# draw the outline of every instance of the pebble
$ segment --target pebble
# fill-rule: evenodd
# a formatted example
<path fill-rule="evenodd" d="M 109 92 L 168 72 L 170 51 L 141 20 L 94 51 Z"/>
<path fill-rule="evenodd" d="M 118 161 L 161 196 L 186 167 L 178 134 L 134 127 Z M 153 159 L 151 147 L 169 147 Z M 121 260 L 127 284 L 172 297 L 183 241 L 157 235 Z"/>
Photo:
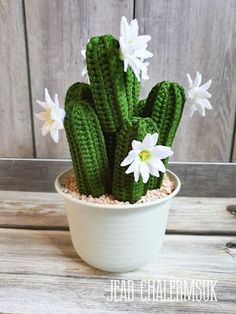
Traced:
<path fill-rule="evenodd" d="M 70 176 L 64 181 L 62 189 L 64 193 L 69 193 L 72 197 L 91 203 L 117 205 L 121 205 L 121 204 L 125 205 L 130 204 L 128 201 L 126 202 L 119 201 L 115 199 L 112 195 L 108 194 L 103 195 L 97 198 L 95 198 L 91 195 L 88 196 L 83 194 L 80 194 L 77 188 L 76 183 L 75 176 L 73 175 L 71 176 Z M 135 204 L 141 204 L 151 202 L 164 197 L 167 196 L 173 192 L 174 188 L 174 182 L 167 176 L 169 175 L 165 175 L 163 179 L 163 181 L 162 185 L 160 189 L 150 190 L 146 193 L 146 195 L 141 197 Z"/>

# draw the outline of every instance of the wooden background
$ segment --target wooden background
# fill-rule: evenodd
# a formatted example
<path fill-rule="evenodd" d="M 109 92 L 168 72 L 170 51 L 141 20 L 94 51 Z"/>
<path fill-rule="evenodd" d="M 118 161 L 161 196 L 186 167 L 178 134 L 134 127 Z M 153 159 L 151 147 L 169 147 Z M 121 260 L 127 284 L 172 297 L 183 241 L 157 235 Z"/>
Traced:
<path fill-rule="evenodd" d="M 184 117 L 175 142 L 175 157 L 171 160 L 184 161 L 221 161 L 228 162 L 236 159 L 235 123 L 236 101 L 236 38 L 236 0 L 92 0 L 0 0 L 0 131 L 0 157 L 69 158 L 68 148 L 65 136 L 59 144 L 54 144 L 51 138 L 40 136 L 40 123 L 35 117 L 35 113 L 41 111 L 35 100 L 44 98 L 44 87 L 48 87 L 50 93 L 59 92 L 61 104 L 68 86 L 81 78 L 82 60 L 80 52 L 90 36 L 109 32 L 118 36 L 120 19 L 123 14 L 129 19 L 135 16 L 139 22 L 141 33 L 149 34 L 153 37 L 149 47 L 154 54 L 149 70 L 150 78 L 143 86 L 142 96 L 145 96 L 153 85 L 158 81 L 165 79 L 178 81 L 186 86 L 185 76 L 187 72 L 194 74 L 197 69 L 204 74 L 204 80 L 213 79 L 213 84 L 211 88 L 213 109 L 204 119 L 196 116 L 191 119 Z"/>

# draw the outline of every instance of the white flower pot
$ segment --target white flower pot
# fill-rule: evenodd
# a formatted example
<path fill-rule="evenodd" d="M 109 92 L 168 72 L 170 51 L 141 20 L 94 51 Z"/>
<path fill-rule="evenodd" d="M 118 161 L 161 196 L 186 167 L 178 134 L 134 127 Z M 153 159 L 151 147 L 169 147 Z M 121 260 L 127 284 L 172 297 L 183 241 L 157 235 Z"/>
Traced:
<path fill-rule="evenodd" d="M 66 210 L 72 242 L 75 249 L 81 258 L 93 267 L 106 271 L 115 272 L 127 272 L 138 268 L 156 256 L 160 250 L 163 240 L 166 228 L 169 209 L 173 197 L 178 193 L 181 184 L 179 179 L 172 171 L 167 171 L 168 175 L 175 181 L 175 190 L 168 196 L 158 200 L 144 204 L 114 205 L 89 203 L 72 197 L 69 193 L 62 192 L 61 184 L 68 175 L 72 174 L 72 170 L 67 170 L 56 178 L 55 185 L 57 192 L 63 196 L 66 202 Z"/>

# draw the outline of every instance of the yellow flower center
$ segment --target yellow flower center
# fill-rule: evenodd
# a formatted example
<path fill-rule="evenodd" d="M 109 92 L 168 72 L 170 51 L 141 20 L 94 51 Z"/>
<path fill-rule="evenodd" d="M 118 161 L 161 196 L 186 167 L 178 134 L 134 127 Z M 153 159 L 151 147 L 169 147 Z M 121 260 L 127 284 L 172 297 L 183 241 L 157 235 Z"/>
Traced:
<path fill-rule="evenodd" d="M 139 154 L 139 158 L 140 156 L 141 161 L 145 161 L 149 159 L 150 158 L 150 154 L 149 151 L 145 150 L 141 151 Z"/>
<path fill-rule="evenodd" d="M 133 44 L 134 42 L 134 41 L 130 39 L 128 42 L 128 44 Z"/>
<path fill-rule="evenodd" d="M 54 122 L 53 118 L 52 120 L 51 117 L 51 112 L 52 110 L 51 109 L 47 109 L 46 111 L 47 115 L 47 123 L 49 124 L 53 124 Z"/>

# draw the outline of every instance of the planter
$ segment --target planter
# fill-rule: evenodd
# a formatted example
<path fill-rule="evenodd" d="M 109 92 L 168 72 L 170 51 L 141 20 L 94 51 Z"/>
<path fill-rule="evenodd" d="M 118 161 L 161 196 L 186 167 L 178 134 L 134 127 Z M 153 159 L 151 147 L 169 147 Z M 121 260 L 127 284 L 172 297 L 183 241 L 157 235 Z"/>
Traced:
<path fill-rule="evenodd" d="M 163 240 L 166 228 L 169 209 L 173 197 L 178 193 L 181 184 L 179 179 L 172 171 L 167 171 L 168 175 L 174 180 L 175 185 L 175 189 L 170 195 L 158 200 L 144 204 L 112 205 L 91 203 L 74 198 L 69 194 L 62 191 L 61 183 L 65 178 L 73 173 L 72 169 L 64 172 L 58 176 L 55 182 L 55 187 L 58 193 L 62 195 L 66 202 L 66 210 L 72 242 L 75 249 L 81 258 L 93 267 L 106 271 L 115 272 L 124 272 L 134 270 L 138 268 L 156 256 L 160 250 Z"/>

